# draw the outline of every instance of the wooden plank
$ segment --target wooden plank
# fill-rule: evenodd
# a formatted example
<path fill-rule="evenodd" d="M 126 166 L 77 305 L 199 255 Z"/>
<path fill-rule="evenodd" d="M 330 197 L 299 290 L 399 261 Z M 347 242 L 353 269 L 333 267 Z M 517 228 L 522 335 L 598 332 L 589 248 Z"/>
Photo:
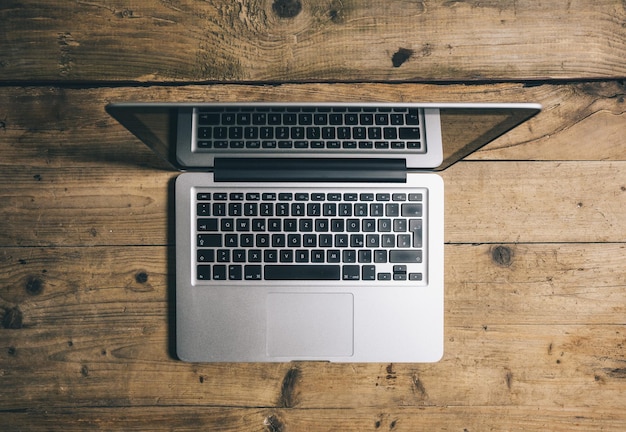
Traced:
<path fill-rule="evenodd" d="M 462 162 L 442 173 L 446 186 L 445 241 L 453 243 L 521 242 L 623 242 L 626 237 L 623 210 L 626 206 L 626 162 Z M 71 168 L 56 168 L 5 166 L 0 175 L 0 205 L 4 226 L 0 233 L 0 246 L 163 245 L 172 243 L 171 225 L 167 224 L 173 216 L 171 182 L 176 174 L 168 171 L 141 170 L 127 167 Z"/>
<path fill-rule="evenodd" d="M 14 330 L 2 338 L 2 384 L 7 391 L 0 395 L 2 410 L 19 410 L 40 406 L 50 408 L 112 406 L 188 406 L 324 408 L 352 409 L 361 407 L 394 406 L 446 406 L 577 407 L 592 406 L 619 409 L 623 405 L 624 385 L 624 325 L 494 326 L 485 331 L 482 326 L 446 328 L 446 353 L 443 360 L 435 364 L 364 364 L 306 363 L 188 364 L 172 359 L 163 348 L 165 332 L 146 325 L 139 327 L 122 321 L 118 325 L 102 320 L 99 329 L 88 325 L 76 326 L 64 331 L 60 328 Z"/>
<path fill-rule="evenodd" d="M 365 431 L 369 430 L 392 431 L 434 430 L 467 431 L 499 430 L 514 431 L 594 432 L 598 430 L 619 432 L 623 431 L 626 425 L 618 412 L 596 407 L 565 407 L 561 408 L 533 407 L 407 407 L 397 408 L 383 407 L 350 409 L 292 409 L 193 407 L 159 407 L 154 407 L 55 409 L 48 409 L 44 412 L 32 410 L 18 413 L 3 413 L 3 425 L 16 430 L 47 431 L 62 424 L 65 431 L 104 430 L 142 431 L 148 429 L 152 431 L 195 431 L 200 430 L 286 432 L 291 431 Z"/>
<path fill-rule="evenodd" d="M 368 81 L 387 80 L 442 81 L 619 78 L 626 76 L 626 29 L 626 10 L 619 0 L 581 0 L 574 3 L 521 0 L 513 2 L 476 1 L 418 2 L 393 1 L 327 0 L 320 2 L 282 1 L 190 1 L 167 2 L 152 0 L 132 3 L 102 0 L 76 2 L 28 0 L 2 2 L 0 18 L 5 25 L 0 36 L 0 81 L 131 81 L 154 82 L 183 81 Z M 291 4 L 299 7 L 280 7 Z"/>
<path fill-rule="evenodd" d="M 601 243 L 583 244 L 554 244 L 445 245 L 446 312 L 449 325 L 460 327 L 476 325 L 556 325 L 620 323 L 626 310 L 624 288 L 626 279 L 621 267 L 626 251 L 626 243 Z M 121 316 L 125 320 L 162 318 L 170 312 L 162 303 L 170 299 L 169 285 L 173 286 L 174 248 L 154 246 L 116 247 L 99 247 L 36 248 L 5 247 L 0 254 L 0 306 L 5 308 L 22 307 L 23 326 L 40 328 L 55 323 L 96 325 L 100 319 L 111 320 Z M 92 300 L 99 306 L 93 309 Z"/>
<path fill-rule="evenodd" d="M 516 162 L 480 163 L 468 162 L 452 166 L 442 174 L 446 185 L 446 216 L 445 235 L 448 242 L 475 243 L 474 238 L 480 237 L 482 242 L 621 242 L 626 238 L 623 228 L 626 193 L 626 167 L 620 162 L 591 162 L 541 163 Z"/>
<path fill-rule="evenodd" d="M 164 247 L 5 248 L 0 256 L 0 381 L 5 389 L 20 389 L 1 393 L 0 404 L 5 410 L 29 410 L 42 405 L 49 409 L 109 406 L 136 406 L 187 405 L 249 407 L 339 408 L 424 406 L 581 407 L 621 408 L 624 391 L 623 361 L 626 355 L 624 312 L 626 280 L 622 270 L 624 244 L 541 244 L 537 245 L 499 245 L 511 249 L 509 264 L 502 261 L 506 253 L 489 245 L 451 245 L 446 247 L 446 336 L 444 360 L 434 364 L 339 364 L 317 363 L 268 364 L 189 364 L 174 360 L 172 250 Z"/>
<path fill-rule="evenodd" d="M 529 122 L 496 140 L 474 155 L 471 159 L 516 160 L 626 160 L 626 148 L 622 137 L 626 135 L 625 90 L 623 83 L 614 81 L 581 84 L 528 86 L 520 84 L 468 85 L 362 84 L 320 84 L 265 86 L 242 86 L 228 85 L 169 87 L 136 87 L 72 89 L 40 87 L 6 87 L 0 91 L 0 164 L 53 167 L 91 167 L 104 165 L 161 167 L 156 156 L 108 115 L 103 108 L 109 102 L 134 100 L 147 101 L 347 101 L 478 102 L 536 102 L 544 105 L 544 110 Z"/>
<path fill-rule="evenodd" d="M 625 243 L 606 243 L 576 244 L 554 244 L 445 245 L 446 312 L 449 325 L 457 326 L 518 324 L 553 325 L 619 323 L 626 309 L 623 290 L 626 280 L 621 266 L 626 250 Z M 143 309 L 148 317 L 170 313 L 161 303 L 171 298 L 167 288 L 173 281 L 174 248 L 138 246 L 133 247 L 51 248 L 4 248 L 0 256 L 0 305 L 6 308 L 27 305 L 31 311 L 23 314 L 25 327 L 40 327 L 56 322 L 95 324 L 102 313 L 107 320 L 108 314 L 125 316 L 126 320 L 140 317 Z M 83 303 L 90 305 L 90 297 L 98 303 L 97 309 L 63 311 L 64 306 L 78 307 Z M 149 312 L 142 303 L 147 303 L 155 309 Z"/>
<path fill-rule="evenodd" d="M 73 169 L 29 169 L 17 166 L 3 168 L 2 178 L 3 190 L 0 194 L 0 206 L 4 223 L 0 244 L 7 245 L 11 244 L 20 246 L 79 245 L 87 246 L 101 244 L 118 245 L 165 244 L 173 240 L 168 236 L 168 222 L 174 215 L 168 196 L 170 182 L 175 174 L 164 171 L 142 171 L 138 169 Z"/>

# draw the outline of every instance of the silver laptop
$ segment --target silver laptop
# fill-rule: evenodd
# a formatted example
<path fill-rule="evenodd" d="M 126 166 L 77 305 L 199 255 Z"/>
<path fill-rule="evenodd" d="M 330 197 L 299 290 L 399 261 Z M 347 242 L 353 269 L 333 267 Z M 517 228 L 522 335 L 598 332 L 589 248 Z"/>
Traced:
<path fill-rule="evenodd" d="M 120 103 L 107 106 L 108 112 L 182 173 L 175 183 L 176 266 L 176 351 L 180 360 L 196 362 L 252 362 L 305 360 L 347 362 L 435 362 L 443 356 L 444 348 L 444 186 L 441 177 L 433 171 L 444 169 L 537 113 L 542 107 L 532 104 L 241 103 L 167 104 L 143 103 Z"/>

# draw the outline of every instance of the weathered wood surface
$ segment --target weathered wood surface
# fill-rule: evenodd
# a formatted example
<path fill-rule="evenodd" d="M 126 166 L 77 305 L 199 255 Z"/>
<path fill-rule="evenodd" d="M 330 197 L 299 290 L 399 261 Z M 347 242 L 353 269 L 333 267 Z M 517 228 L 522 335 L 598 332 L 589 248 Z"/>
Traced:
<path fill-rule="evenodd" d="M 179 0 L 128 2 L 120 0 L 75 1 L 7 0 L 0 3 L 0 390 L 0 430 L 218 430 L 283 432 L 305 430 L 443 430 L 475 432 L 487 430 L 626 431 L 626 259 L 626 25 L 626 3 L 618 0 L 551 2 L 442 1 L 272 0 L 205 1 Z M 446 186 L 446 318 L 444 359 L 436 364 L 186 364 L 175 359 L 172 211 L 172 172 L 163 169 L 155 155 L 103 111 L 107 102 L 126 101 L 299 101 L 540 102 L 545 108 L 539 115 L 443 173 Z"/>
<path fill-rule="evenodd" d="M 626 238 L 624 211 L 626 207 L 626 162 L 467 162 L 457 164 L 442 174 L 446 185 L 445 241 L 452 243 L 537 242 L 623 242 Z M 10 166 L 3 168 L 5 185 L 0 192 L 0 204 L 3 208 L 4 228 L 0 233 L 0 244 L 5 246 L 156 245 L 170 244 L 173 240 L 168 228 L 173 217 L 171 183 L 176 174 L 163 171 L 121 169 L 55 168 Z"/>
<path fill-rule="evenodd" d="M 496 140 L 474 155 L 471 159 L 555 160 L 626 160 L 626 149 L 623 138 L 626 134 L 626 86 L 623 81 L 528 86 L 523 84 L 475 85 L 367 84 L 245 85 L 123 87 L 77 89 L 53 87 L 5 87 L 0 94 L 0 142 L 5 143 L 0 164 L 54 167 L 100 166 L 104 162 L 131 167 L 138 165 L 156 166 L 155 155 L 103 111 L 107 103 L 133 100 L 146 101 L 355 101 L 361 100 L 419 102 L 533 102 L 542 104 L 544 111 L 524 125 Z"/>
<path fill-rule="evenodd" d="M 494 429 L 623 430 L 626 420 L 620 413 L 626 391 L 624 378 L 625 244 L 626 172 L 622 83 L 614 82 L 528 86 L 518 84 L 433 86 L 408 84 L 239 86 L 230 85 L 175 87 L 69 89 L 38 87 L 6 87 L 0 100 L 2 113 L 0 191 L 3 227 L 0 231 L 0 381 L 5 391 L 0 396 L 3 424 L 19 429 L 44 430 L 61 422 L 67 430 L 110 429 L 336 430 Z M 443 173 L 446 186 L 446 353 L 442 362 L 431 365 L 363 364 L 340 365 L 320 363 L 188 365 L 174 359 L 171 182 L 177 173 L 161 169 L 150 151 L 104 113 L 104 104 L 120 100 L 204 100 L 208 95 L 215 100 L 379 99 L 384 100 L 540 101 L 547 108 L 527 124 L 489 145 L 469 162 L 461 162 Z"/>
<path fill-rule="evenodd" d="M 626 76 L 626 7 L 621 0 L 583 0 L 563 2 L 507 1 L 424 1 L 326 0 L 168 1 L 146 0 L 139 2 L 104 0 L 57 2 L 34 0 L 4 0 L 0 6 L 0 80 L 130 81 L 354 81 L 406 80 L 439 81 L 609 78 Z"/>
<path fill-rule="evenodd" d="M 63 431 L 106 430 L 116 430 L 122 418 L 125 425 L 124 431 L 145 431 L 145 424 L 151 424 L 150 431 L 196 431 L 200 430 L 221 431 L 409 431 L 421 430 L 474 431 L 496 430 L 515 431 L 539 430 L 580 432 L 613 431 L 623 430 L 623 424 L 615 411 L 600 409 L 582 411 L 577 409 L 533 407 L 531 411 L 537 415 L 529 416 L 528 410 L 515 407 L 463 407 L 452 406 L 448 407 L 402 407 L 391 410 L 379 411 L 368 408 L 354 409 L 313 409 L 299 410 L 276 408 L 173 407 L 141 407 L 85 408 L 75 415 L 65 411 L 49 410 L 44 413 L 20 413 L 7 415 L 12 424 L 27 425 L 29 431 L 50 431 L 46 424 L 63 425 Z"/>
<path fill-rule="evenodd" d="M 494 245 L 451 245 L 446 247 L 446 355 L 436 364 L 344 364 L 312 363 L 276 364 L 187 364 L 173 360 L 172 308 L 168 269 L 172 251 L 166 247 L 5 248 L 0 256 L 0 298 L 3 324 L 0 375 L 4 389 L 20 389 L 0 393 L 3 418 L 13 425 L 41 425 L 60 420 L 72 430 L 87 426 L 159 429 L 155 420 L 166 422 L 164 428 L 220 427 L 229 430 L 274 430 L 263 423 L 273 419 L 287 426 L 284 430 L 363 430 L 375 430 L 378 421 L 388 430 L 394 419 L 399 430 L 439 426 L 453 430 L 459 425 L 474 431 L 486 428 L 521 430 L 526 424 L 532 429 L 568 430 L 623 429 L 624 366 L 626 281 L 622 267 L 625 244 L 539 244 L 535 245 L 499 245 L 512 251 L 506 263 Z"/>

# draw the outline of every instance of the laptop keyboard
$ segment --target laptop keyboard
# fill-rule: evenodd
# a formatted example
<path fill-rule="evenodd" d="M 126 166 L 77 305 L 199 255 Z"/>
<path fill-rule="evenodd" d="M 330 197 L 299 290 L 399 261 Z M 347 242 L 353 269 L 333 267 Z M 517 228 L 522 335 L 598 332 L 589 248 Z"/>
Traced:
<path fill-rule="evenodd" d="M 269 191 L 265 188 L 234 188 L 222 189 L 214 187 L 206 191 L 196 189 L 195 204 L 196 208 L 195 279 L 199 282 L 222 281 L 277 281 L 300 280 L 355 281 L 387 281 L 395 283 L 426 284 L 425 246 L 427 191 L 423 189 L 380 188 L 367 190 L 356 188 L 338 188 L 314 190 L 294 187 Z"/>
<path fill-rule="evenodd" d="M 239 151 L 269 153 L 291 151 L 296 153 L 319 150 L 343 153 L 355 150 L 362 152 L 387 152 L 391 151 L 421 153 L 425 152 L 422 110 L 412 107 L 381 105 L 356 106 L 352 104 L 314 105 L 301 105 L 251 104 L 225 105 L 218 104 L 195 109 L 195 151 L 228 152 Z"/>

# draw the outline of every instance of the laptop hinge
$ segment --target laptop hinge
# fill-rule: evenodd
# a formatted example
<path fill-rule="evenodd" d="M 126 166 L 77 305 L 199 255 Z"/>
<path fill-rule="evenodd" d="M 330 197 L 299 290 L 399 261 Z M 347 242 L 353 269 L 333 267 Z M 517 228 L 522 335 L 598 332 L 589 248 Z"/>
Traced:
<path fill-rule="evenodd" d="M 301 159 L 279 158 L 215 158 L 214 180 L 223 182 L 230 181 L 256 181 L 291 182 L 297 181 L 322 182 L 406 182 L 406 161 L 402 159 L 345 159 L 337 158 Z"/>

